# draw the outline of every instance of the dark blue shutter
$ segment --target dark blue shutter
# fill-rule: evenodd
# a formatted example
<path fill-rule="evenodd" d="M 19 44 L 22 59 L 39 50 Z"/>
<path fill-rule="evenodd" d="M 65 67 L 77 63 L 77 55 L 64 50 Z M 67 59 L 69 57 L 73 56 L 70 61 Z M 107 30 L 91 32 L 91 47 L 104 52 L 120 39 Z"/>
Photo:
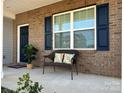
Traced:
<path fill-rule="evenodd" d="M 52 48 L 52 17 L 50 16 L 46 17 L 45 18 L 45 50 L 51 50 Z"/>
<path fill-rule="evenodd" d="M 97 12 L 96 10 L 97 14 L 97 50 L 104 51 L 109 50 L 109 4 L 103 4 L 101 5 L 97 5 Z"/>

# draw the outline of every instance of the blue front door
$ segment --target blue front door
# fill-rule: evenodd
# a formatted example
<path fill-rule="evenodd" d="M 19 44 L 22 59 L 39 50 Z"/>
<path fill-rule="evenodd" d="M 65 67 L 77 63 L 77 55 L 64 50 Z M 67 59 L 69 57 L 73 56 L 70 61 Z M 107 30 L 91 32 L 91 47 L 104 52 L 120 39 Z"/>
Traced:
<path fill-rule="evenodd" d="M 28 60 L 25 59 L 24 50 L 24 46 L 28 44 L 28 31 L 29 33 L 28 28 L 30 27 L 26 26 L 22 26 L 24 27 L 20 27 L 20 62 L 26 62 Z"/>

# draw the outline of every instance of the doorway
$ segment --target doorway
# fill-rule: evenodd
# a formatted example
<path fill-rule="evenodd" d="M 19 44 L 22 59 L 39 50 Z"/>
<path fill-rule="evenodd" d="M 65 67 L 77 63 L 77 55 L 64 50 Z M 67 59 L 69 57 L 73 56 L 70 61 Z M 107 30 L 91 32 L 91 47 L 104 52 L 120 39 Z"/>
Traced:
<path fill-rule="evenodd" d="M 27 24 L 23 24 L 25 25 L 19 25 L 18 28 L 18 38 L 17 42 L 18 46 L 17 44 L 18 47 L 17 60 L 18 63 L 24 63 L 28 61 L 25 59 L 24 49 L 25 45 L 27 45 L 29 41 L 28 39 L 29 35 L 29 25 Z"/>

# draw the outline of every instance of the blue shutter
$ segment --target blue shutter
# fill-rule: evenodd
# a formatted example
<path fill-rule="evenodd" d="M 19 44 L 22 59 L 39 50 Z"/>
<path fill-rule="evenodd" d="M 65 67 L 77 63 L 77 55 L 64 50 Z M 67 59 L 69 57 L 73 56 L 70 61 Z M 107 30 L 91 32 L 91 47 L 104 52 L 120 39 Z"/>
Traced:
<path fill-rule="evenodd" d="M 51 50 L 52 48 L 52 17 L 50 16 L 46 17 L 45 18 L 45 50 Z"/>
<path fill-rule="evenodd" d="M 97 50 L 104 51 L 110 50 L 109 49 L 109 4 L 104 4 L 100 5 L 97 5 L 97 12 L 96 10 L 97 14 Z"/>

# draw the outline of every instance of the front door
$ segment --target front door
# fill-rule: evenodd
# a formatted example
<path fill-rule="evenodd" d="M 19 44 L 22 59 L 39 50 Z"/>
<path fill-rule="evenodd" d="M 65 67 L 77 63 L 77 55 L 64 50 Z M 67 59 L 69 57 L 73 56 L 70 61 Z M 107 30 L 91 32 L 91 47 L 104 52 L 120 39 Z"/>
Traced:
<path fill-rule="evenodd" d="M 29 44 L 28 43 L 28 35 L 29 31 L 28 28 L 30 27 L 26 26 L 22 26 L 21 28 L 20 26 L 20 62 L 26 62 L 28 60 L 25 59 L 24 50 L 25 45 Z"/>

